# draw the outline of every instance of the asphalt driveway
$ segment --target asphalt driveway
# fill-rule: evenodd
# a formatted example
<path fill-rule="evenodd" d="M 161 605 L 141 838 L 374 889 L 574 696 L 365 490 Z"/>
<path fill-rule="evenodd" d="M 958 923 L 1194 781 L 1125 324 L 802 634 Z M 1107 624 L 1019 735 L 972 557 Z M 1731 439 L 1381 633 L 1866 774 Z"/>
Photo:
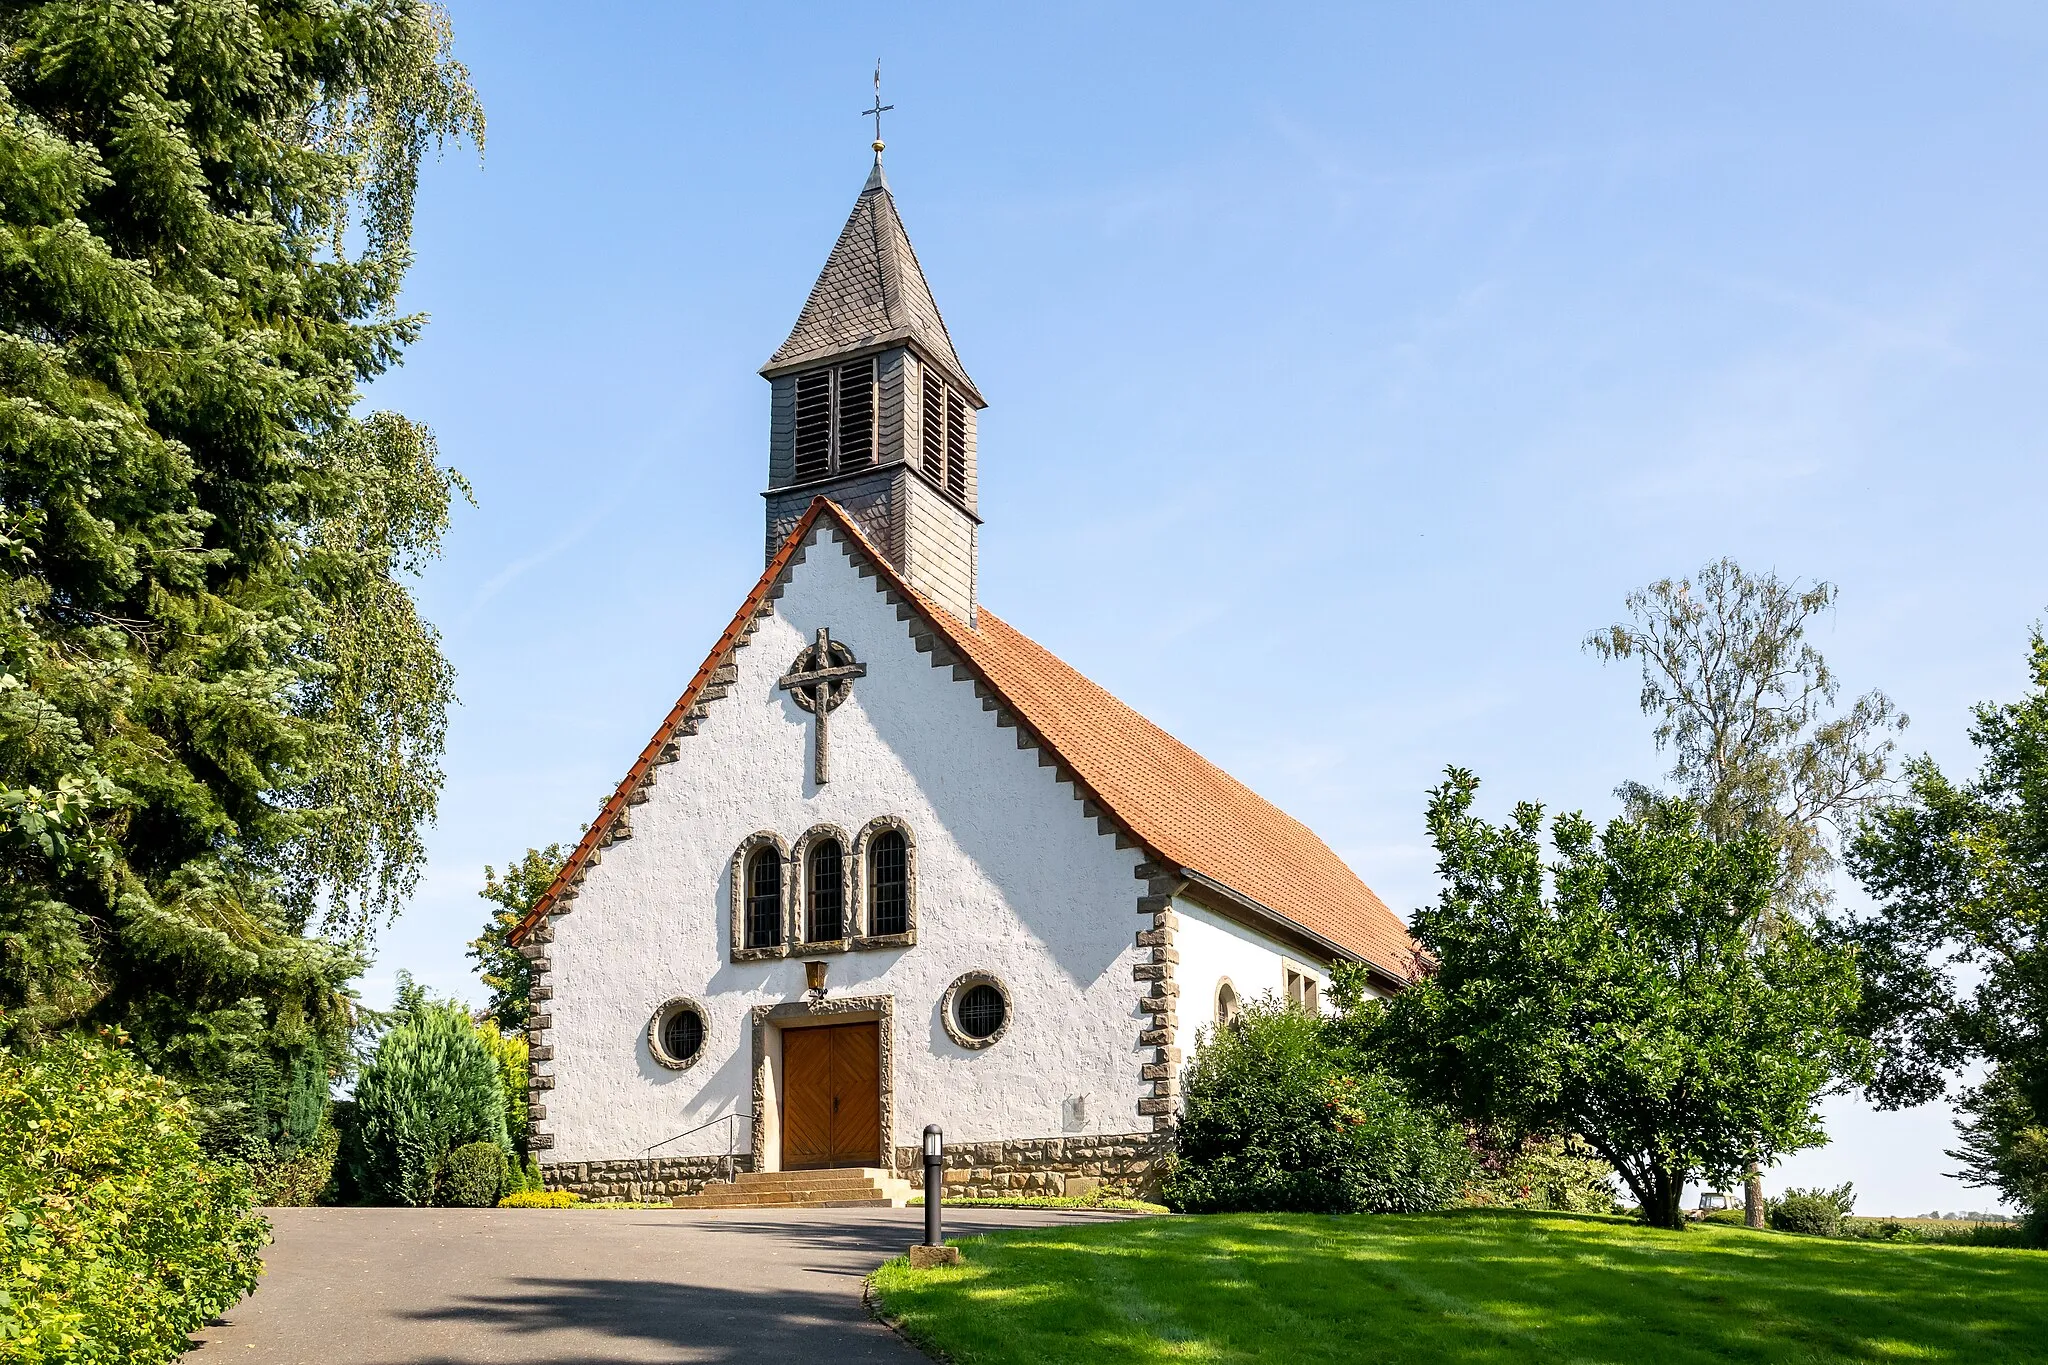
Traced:
<path fill-rule="evenodd" d="M 556 1362 L 580 1365 L 658 1361 L 918 1362 L 925 1359 L 867 1316 L 861 1301 L 862 1279 L 876 1266 L 920 1239 L 921 1209 L 668 1211 L 556 1210 L 285 1209 L 268 1211 L 276 1234 L 260 1290 L 203 1333 L 187 1365 L 481 1365 L 502 1362 Z M 1013 1210 L 963 1210 L 947 1218 L 948 1239 L 1001 1228 L 1116 1215 Z"/>

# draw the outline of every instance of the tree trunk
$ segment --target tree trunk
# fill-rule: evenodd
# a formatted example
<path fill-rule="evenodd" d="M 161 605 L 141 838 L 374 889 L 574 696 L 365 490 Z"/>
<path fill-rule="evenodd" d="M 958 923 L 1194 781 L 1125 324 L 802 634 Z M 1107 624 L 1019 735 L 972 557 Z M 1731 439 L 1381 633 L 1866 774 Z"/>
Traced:
<path fill-rule="evenodd" d="M 1763 1229 L 1766 1225 L 1764 1192 L 1759 1162 L 1753 1161 L 1749 1164 L 1745 1185 L 1745 1215 L 1747 1226 L 1754 1229 Z"/>
<path fill-rule="evenodd" d="M 1653 1170 L 1649 1190 L 1651 1202 L 1644 1205 L 1645 1220 L 1653 1226 L 1673 1230 L 1683 1230 L 1686 1226 L 1682 1208 L 1684 1177 L 1682 1173 L 1675 1173 L 1659 1166 Z"/>

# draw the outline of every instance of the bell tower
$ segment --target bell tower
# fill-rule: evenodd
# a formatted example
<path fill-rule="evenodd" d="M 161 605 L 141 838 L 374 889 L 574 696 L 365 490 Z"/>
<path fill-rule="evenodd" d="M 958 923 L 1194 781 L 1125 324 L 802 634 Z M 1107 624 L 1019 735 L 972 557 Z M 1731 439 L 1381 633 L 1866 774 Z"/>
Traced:
<path fill-rule="evenodd" d="M 771 431 L 766 509 L 767 552 L 771 557 L 815 496 L 825 496 L 841 506 L 914 587 L 970 626 L 975 622 L 977 540 L 977 417 L 985 402 L 961 364 L 898 214 L 883 168 L 879 135 L 872 170 L 789 336 L 759 372 L 771 383 Z"/>

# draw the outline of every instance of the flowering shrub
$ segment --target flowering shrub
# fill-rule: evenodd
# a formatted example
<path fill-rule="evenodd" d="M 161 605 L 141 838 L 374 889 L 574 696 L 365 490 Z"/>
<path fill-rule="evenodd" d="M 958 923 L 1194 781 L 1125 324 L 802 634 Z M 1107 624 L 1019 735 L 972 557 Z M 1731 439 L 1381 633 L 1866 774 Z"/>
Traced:
<path fill-rule="evenodd" d="M 255 1288 L 269 1229 L 256 1214 L 245 1172 L 206 1160 L 197 1143 L 191 1106 L 117 1044 L 69 1037 L 28 1052 L 0 1051 L 0 1324 L 0 1365 L 147 1365 L 174 1360 L 188 1347 L 188 1334 Z"/>
<path fill-rule="evenodd" d="M 498 1201 L 498 1208 L 565 1208 L 581 1203 L 581 1197 L 573 1192 L 565 1191 L 532 1190 L 511 1194 Z"/>

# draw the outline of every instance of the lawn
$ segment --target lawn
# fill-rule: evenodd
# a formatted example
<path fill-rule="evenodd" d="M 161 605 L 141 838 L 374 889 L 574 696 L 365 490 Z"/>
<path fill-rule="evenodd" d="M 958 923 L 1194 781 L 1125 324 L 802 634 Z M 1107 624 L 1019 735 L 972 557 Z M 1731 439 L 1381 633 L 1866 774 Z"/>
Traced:
<path fill-rule="evenodd" d="M 962 1241 L 963 1266 L 919 1272 L 892 1261 L 872 1279 L 875 1305 L 910 1337 L 964 1365 L 1022 1362 L 1614 1361 L 1637 1365 L 1700 1361 L 2048 1361 L 2048 1253 L 1989 1248 L 1845 1242 L 1710 1226 L 1673 1234 L 1607 1218 L 1468 1210 L 1436 1215 L 1379 1216 L 1249 1215 L 1146 1219 L 1004 1233 Z"/>

